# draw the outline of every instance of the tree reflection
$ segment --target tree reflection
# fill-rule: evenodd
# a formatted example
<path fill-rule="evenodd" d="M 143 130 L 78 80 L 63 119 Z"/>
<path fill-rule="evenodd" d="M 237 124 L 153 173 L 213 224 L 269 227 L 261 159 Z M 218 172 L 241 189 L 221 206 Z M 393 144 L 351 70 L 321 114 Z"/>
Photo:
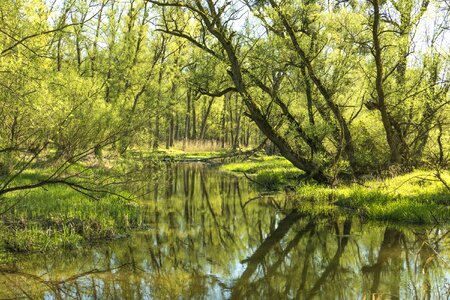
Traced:
<path fill-rule="evenodd" d="M 380 248 L 377 261 L 375 264 L 368 266 L 363 266 L 362 270 L 364 274 L 371 274 L 373 277 L 373 281 L 370 289 L 371 297 L 377 298 L 383 296 L 384 293 L 380 291 L 380 283 L 382 271 L 389 272 L 390 274 L 389 279 L 389 294 L 392 299 L 399 299 L 401 258 L 401 241 L 404 237 L 401 231 L 391 227 L 387 227 L 385 230 L 383 239 Z"/>
<path fill-rule="evenodd" d="M 69 298 L 108 299 L 182 298 L 281 299 L 436 299 L 449 297 L 445 279 L 449 274 L 447 262 L 450 256 L 449 233 L 441 228 L 406 228 L 374 224 L 365 224 L 353 219 L 319 219 L 294 211 L 280 210 L 288 199 L 284 195 L 259 196 L 246 181 L 197 165 L 168 165 L 165 173 L 158 181 L 150 183 L 149 189 L 156 192 L 148 199 L 150 230 L 134 233 L 130 238 L 109 242 L 105 244 L 47 255 L 35 254 L 23 257 L 13 265 L 0 270 L 0 298 L 32 298 L 62 299 Z"/>

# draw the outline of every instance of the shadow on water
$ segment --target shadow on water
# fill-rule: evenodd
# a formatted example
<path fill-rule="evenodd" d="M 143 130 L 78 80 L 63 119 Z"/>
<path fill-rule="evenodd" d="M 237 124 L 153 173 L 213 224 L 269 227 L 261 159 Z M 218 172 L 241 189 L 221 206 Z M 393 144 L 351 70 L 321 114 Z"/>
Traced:
<path fill-rule="evenodd" d="M 152 191 L 145 202 L 150 229 L 133 233 L 131 237 L 69 251 L 22 256 L 14 265 L 0 270 L 0 299 L 19 298 L 40 299 L 171 299 L 175 298 L 214 299 L 226 298 L 243 299 L 448 299 L 450 295 L 450 234 L 446 228 L 432 227 L 405 227 L 376 223 L 363 224 L 358 220 L 349 218 L 335 219 L 319 219 L 294 211 L 279 210 L 289 201 L 286 195 L 260 196 L 246 180 L 228 175 L 200 164 L 165 165 L 165 170 L 158 180 L 149 184 L 148 189 Z"/>

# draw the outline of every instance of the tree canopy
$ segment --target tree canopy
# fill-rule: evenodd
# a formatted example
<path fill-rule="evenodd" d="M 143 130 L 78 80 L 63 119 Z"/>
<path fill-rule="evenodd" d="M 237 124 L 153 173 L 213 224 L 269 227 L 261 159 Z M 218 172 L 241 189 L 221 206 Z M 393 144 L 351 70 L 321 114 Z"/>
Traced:
<path fill-rule="evenodd" d="M 426 165 L 447 166 L 450 147 L 449 104 L 449 18 L 450 8 L 448 2 L 435 0 L 371 0 L 357 1 L 283 0 L 245 1 L 179 0 L 65 0 L 57 1 L 35 0 L 5 0 L 0 6 L 0 117 L 0 171 L 2 176 L 1 195 L 14 187 L 14 178 L 33 163 L 43 160 L 55 166 L 47 180 L 60 178 L 68 166 L 90 154 L 100 157 L 103 151 L 113 151 L 123 155 L 134 149 L 156 149 L 175 145 L 204 144 L 235 150 L 256 147 L 265 142 L 266 151 L 278 152 L 310 178 L 330 182 L 339 177 L 350 177 L 392 169 L 403 171 Z"/>

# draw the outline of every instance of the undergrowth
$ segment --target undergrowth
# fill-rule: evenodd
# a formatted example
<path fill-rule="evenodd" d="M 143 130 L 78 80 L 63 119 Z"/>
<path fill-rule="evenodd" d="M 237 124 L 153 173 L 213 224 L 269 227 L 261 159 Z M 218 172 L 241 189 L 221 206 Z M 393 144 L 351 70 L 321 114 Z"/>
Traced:
<path fill-rule="evenodd" d="M 49 185 L 44 187 L 23 191 L 18 191 L 6 194 L 0 201 L 0 254 L 0 262 L 5 261 L 5 252 L 23 252 L 48 251 L 60 248 L 74 248 L 79 246 L 83 243 L 103 239 L 111 239 L 125 236 L 130 229 L 141 227 L 144 222 L 142 208 L 138 203 L 126 199 L 131 198 L 131 194 L 119 189 L 113 194 L 104 193 L 97 199 L 93 199 L 84 195 L 65 185 Z M 36 169 L 31 172 L 21 174 L 17 180 L 17 184 L 27 184 L 41 179 L 42 175 Z"/>

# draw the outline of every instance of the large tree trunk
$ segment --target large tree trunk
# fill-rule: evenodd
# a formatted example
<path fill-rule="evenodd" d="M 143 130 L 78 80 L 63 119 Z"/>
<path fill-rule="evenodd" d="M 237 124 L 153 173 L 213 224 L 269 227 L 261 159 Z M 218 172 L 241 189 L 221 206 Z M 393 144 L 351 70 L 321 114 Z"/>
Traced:
<path fill-rule="evenodd" d="M 347 123 L 338 105 L 334 102 L 332 94 L 325 86 L 321 80 L 317 76 L 309 59 L 298 41 L 294 30 L 274 0 L 270 0 L 270 5 L 274 8 L 281 19 L 282 23 L 288 34 L 294 48 L 306 70 L 310 80 L 313 82 L 325 100 L 329 108 L 333 114 L 340 127 L 343 137 L 343 141 L 339 141 L 341 145 L 353 171 L 357 170 L 357 166 L 355 156 L 355 151 L 353 143 L 352 136 Z M 338 153 L 341 151 L 338 148 Z"/>
<path fill-rule="evenodd" d="M 394 164 L 401 163 L 402 159 L 400 151 L 400 140 L 395 131 L 393 126 L 391 117 L 389 115 L 385 100 L 385 95 L 383 85 L 383 71 L 381 47 L 379 37 L 380 13 L 379 3 L 378 0 L 373 0 L 374 15 L 373 18 L 372 33 L 374 52 L 374 56 L 376 67 L 376 81 L 377 103 L 376 107 L 380 112 L 383 125 L 385 130 L 387 142 L 390 149 L 390 161 Z"/>
<path fill-rule="evenodd" d="M 195 1 L 194 8 L 180 4 L 182 7 L 186 7 L 192 11 L 197 17 L 201 19 L 209 33 L 216 38 L 224 51 L 226 57 L 226 61 L 230 68 L 228 72 L 234 84 L 236 90 L 242 98 L 243 102 L 247 108 L 247 112 L 249 116 L 263 133 L 269 139 L 276 145 L 282 155 L 295 166 L 300 169 L 305 171 L 306 175 L 319 181 L 328 181 L 324 173 L 323 166 L 315 161 L 305 158 L 304 153 L 294 150 L 289 141 L 278 133 L 253 98 L 248 89 L 243 78 L 243 72 L 233 43 L 232 34 L 230 35 L 227 28 L 221 22 L 220 18 L 221 12 L 216 11 L 214 1 L 207 1 L 208 8 L 204 7 L 201 1 Z M 353 148 L 350 133 L 346 125 L 344 118 L 340 115 L 339 121 L 344 129 L 344 135 L 347 141 L 345 148 L 351 164 L 354 165 L 353 152 Z M 214 51 L 186 37 L 189 40 L 194 43 L 205 51 L 214 53 Z M 150 0 L 150 2 L 161 5 L 160 2 Z M 335 105 L 338 113 L 340 114 L 339 108 Z M 177 5 L 167 4 L 170 6 L 179 6 Z M 331 96 L 325 99 L 330 100 Z M 311 72 L 310 67 L 307 71 Z"/>

